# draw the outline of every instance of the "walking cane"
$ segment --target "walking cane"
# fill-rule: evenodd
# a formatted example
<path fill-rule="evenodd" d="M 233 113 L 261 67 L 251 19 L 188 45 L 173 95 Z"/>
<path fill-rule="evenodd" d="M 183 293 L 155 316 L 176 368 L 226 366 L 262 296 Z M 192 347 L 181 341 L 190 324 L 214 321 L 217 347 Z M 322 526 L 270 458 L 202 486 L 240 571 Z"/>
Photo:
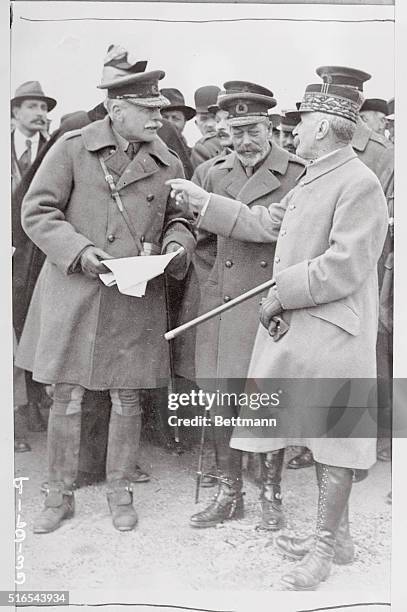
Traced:
<path fill-rule="evenodd" d="M 210 319 L 219 315 L 253 297 L 269 289 L 275 285 L 274 278 L 264 283 L 253 288 L 228 302 L 217 307 L 171 330 L 164 334 L 164 338 L 169 341 L 175 338 L 189 329 L 194 327 Z M 279 324 L 284 325 L 283 321 L 279 319 Z"/>

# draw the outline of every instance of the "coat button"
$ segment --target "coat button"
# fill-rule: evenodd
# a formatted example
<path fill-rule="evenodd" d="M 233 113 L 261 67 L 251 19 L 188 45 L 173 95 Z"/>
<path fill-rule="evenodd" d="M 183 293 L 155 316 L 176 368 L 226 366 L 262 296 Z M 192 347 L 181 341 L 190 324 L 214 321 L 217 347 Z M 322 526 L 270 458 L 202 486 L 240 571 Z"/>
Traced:
<path fill-rule="evenodd" d="M 155 194 L 148 194 L 146 200 L 147 198 L 148 203 L 149 202 L 153 201 L 155 196 L 153 195 Z"/>
<path fill-rule="evenodd" d="M 266 268 L 268 264 L 266 261 L 262 261 L 261 260 L 260 265 L 262 268 Z"/>
<path fill-rule="evenodd" d="M 231 297 L 226 295 L 225 297 L 224 295 L 224 302 L 227 302 L 231 300 Z"/>
<path fill-rule="evenodd" d="M 111 243 L 113 243 L 115 239 L 115 236 L 112 234 L 111 233 L 108 237 L 108 241 Z"/>
<path fill-rule="evenodd" d="M 283 230 L 281 230 L 280 234 L 281 236 L 285 236 L 287 232 L 284 228 Z"/>
<path fill-rule="evenodd" d="M 275 258 L 275 263 L 279 263 L 280 262 L 280 258 L 281 257 L 277 256 Z"/>
<path fill-rule="evenodd" d="M 233 266 L 233 262 L 230 260 L 226 260 L 225 265 L 227 268 L 231 268 Z"/>
<path fill-rule="evenodd" d="M 288 208 L 291 210 L 293 210 L 297 207 L 293 204 L 290 204 Z"/>

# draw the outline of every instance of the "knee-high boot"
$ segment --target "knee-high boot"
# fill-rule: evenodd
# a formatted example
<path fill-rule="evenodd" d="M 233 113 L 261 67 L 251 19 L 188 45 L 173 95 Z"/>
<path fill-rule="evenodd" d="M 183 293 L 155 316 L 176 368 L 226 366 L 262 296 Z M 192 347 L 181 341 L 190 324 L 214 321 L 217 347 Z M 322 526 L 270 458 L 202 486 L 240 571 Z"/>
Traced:
<path fill-rule="evenodd" d="M 349 517 L 349 503 L 347 503 L 341 518 L 336 536 L 335 551 L 333 562 L 339 565 L 343 565 L 352 563 L 354 559 L 354 546 L 350 532 Z M 304 556 L 310 552 L 315 542 L 315 533 L 303 538 L 286 535 L 280 535 L 275 538 L 274 542 L 277 548 L 289 558 L 295 560 L 301 560 Z M 316 466 L 318 486 L 322 475 L 322 466 L 318 462 Z"/>
<path fill-rule="evenodd" d="M 282 578 L 282 586 L 289 590 L 315 590 L 319 584 L 327 579 L 330 574 L 335 551 L 335 545 L 340 521 L 349 499 L 352 485 L 352 469 L 330 466 L 322 464 L 319 486 L 319 495 L 317 525 L 314 545 L 310 551 L 296 567 Z"/>
<path fill-rule="evenodd" d="M 74 513 L 74 495 L 72 489 L 78 470 L 81 424 L 81 413 L 77 412 L 73 414 L 62 414 L 60 410 L 51 408 L 48 427 L 48 467 L 49 471 L 48 478 L 49 487 L 45 499 L 45 507 L 34 523 L 34 533 L 45 533 L 52 532 L 60 526 L 63 520 L 72 517 Z"/>
<path fill-rule="evenodd" d="M 130 478 L 136 469 L 141 427 L 141 414 L 127 416 L 119 414 L 112 410 L 109 427 L 109 432 L 106 470 L 108 487 L 107 497 L 114 527 L 120 531 L 127 531 L 133 529 L 137 523 L 137 515 L 133 505 L 133 492 L 130 485 Z"/>
<path fill-rule="evenodd" d="M 259 527 L 268 530 L 276 531 L 282 528 L 285 523 L 282 506 L 281 487 L 280 485 L 284 459 L 284 448 L 265 454 L 261 454 L 262 468 L 262 485 L 260 497 L 262 512 L 262 519 Z"/>

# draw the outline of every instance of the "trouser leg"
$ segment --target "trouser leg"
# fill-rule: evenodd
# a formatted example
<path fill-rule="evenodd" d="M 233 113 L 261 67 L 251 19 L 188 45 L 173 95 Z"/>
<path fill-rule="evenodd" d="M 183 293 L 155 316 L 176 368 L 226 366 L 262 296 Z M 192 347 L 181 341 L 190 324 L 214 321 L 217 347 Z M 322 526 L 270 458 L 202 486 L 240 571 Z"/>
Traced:
<path fill-rule="evenodd" d="M 141 402 L 141 392 L 137 390 L 129 390 L 115 389 L 110 391 L 112 407 L 109 430 L 106 471 L 108 486 L 108 501 L 115 528 L 121 531 L 132 530 L 137 522 L 137 515 L 132 504 L 133 497 L 130 485 L 130 479 L 136 468 L 141 428 L 142 411 Z"/>
<path fill-rule="evenodd" d="M 74 509 L 73 485 L 78 471 L 81 424 L 81 406 L 85 388 L 76 385 L 64 384 L 56 384 L 54 393 L 53 404 L 50 412 L 47 441 L 48 463 L 48 483 L 49 487 L 45 502 L 45 508 L 35 523 L 34 529 L 35 533 L 45 533 L 54 530 L 59 527 L 63 519 L 73 515 Z"/>

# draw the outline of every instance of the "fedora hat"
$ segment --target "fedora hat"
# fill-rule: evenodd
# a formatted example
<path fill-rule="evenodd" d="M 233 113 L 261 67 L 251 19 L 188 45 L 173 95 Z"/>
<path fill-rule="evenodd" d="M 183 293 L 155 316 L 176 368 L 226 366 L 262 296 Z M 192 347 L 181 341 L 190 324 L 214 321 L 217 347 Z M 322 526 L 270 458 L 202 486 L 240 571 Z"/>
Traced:
<path fill-rule="evenodd" d="M 185 100 L 183 95 L 178 89 L 172 88 L 164 88 L 159 91 L 164 96 L 169 100 L 170 104 L 162 108 L 163 111 L 176 110 L 181 111 L 184 115 L 187 121 L 193 118 L 196 114 L 196 110 L 193 108 L 185 105 Z"/>
<path fill-rule="evenodd" d="M 48 112 L 52 110 L 56 106 L 57 102 L 56 100 L 52 98 L 45 95 L 39 82 L 37 81 L 29 81 L 24 83 L 17 88 L 15 92 L 15 96 L 11 100 L 11 107 L 27 99 L 42 100 L 47 104 Z"/>

